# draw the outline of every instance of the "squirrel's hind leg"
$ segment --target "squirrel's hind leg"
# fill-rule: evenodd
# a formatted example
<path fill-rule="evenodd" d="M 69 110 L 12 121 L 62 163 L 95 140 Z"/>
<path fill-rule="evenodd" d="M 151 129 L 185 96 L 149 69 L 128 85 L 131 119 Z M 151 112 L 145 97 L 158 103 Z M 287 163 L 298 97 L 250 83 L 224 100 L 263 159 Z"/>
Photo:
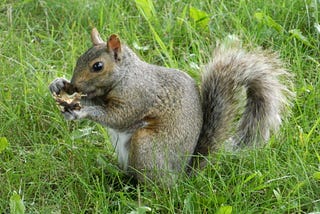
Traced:
<path fill-rule="evenodd" d="M 135 132 L 132 137 L 130 142 L 129 157 L 129 162 L 128 173 L 132 175 L 140 181 L 140 182 L 164 184 L 164 185 L 169 186 L 174 183 L 178 174 L 181 169 L 181 164 L 176 156 L 173 152 L 166 144 L 168 139 L 165 139 L 164 134 L 160 132 L 151 129 L 143 128 Z M 160 143 L 164 146 L 159 146 Z"/>

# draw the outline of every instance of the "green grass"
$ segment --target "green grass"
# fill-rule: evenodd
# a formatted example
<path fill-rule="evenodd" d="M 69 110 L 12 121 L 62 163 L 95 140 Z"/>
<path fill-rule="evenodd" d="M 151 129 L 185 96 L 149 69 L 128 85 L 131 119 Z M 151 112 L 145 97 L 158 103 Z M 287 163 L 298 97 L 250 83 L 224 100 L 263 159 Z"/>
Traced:
<path fill-rule="evenodd" d="M 5 0 L 0 3 L 0 213 L 19 213 L 18 207 L 29 213 L 143 213 L 150 208 L 149 213 L 303 213 L 320 212 L 320 74 L 320 32 L 316 28 L 320 21 L 320 3 L 316 0 L 294 1 L 290 0 L 276 1 L 255 0 L 181 1 L 136 1 L 101 1 L 80 0 L 76 1 L 32 0 L 17 1 Z M 229 34 L 237 34 L 248 48 L 260 46 L 277 52 L 294 75 L 294 89 L 297 95 L 293 103 L 291 115 L 284 123 L 280 132 L 265 148 L 241 152 L 234 154 L 220 151 L 208 158 L 208 166 L 194 177 L 181 179 L 169 190 L 155 185 L 148 188 L 132 185 L 117 167 L 114 152 L 107 139 L 107 133 L 101 126 L 87 121 L 75 122 L 65 122 L 48 91 L 48 85 L 55 77 L 62 76 L 70 79 L 77 57 L 90 47 L 90 31 L 93 26 L 97 27 L 104 38 L 115 32 L 130 46 L 145 47 L 147 50 L 134 49 L 146 62 L 183 69 L 198 81 L 201 73 L 196 67 L 208 61 L 213 46 Z"/>

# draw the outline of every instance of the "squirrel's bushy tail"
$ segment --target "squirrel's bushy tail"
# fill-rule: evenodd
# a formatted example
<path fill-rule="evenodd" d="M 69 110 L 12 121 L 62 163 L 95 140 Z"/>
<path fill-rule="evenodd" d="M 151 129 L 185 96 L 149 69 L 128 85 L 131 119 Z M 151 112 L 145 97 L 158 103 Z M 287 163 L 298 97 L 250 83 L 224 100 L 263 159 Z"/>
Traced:
<path fill-rule="evenodd" d="M 207 66 L 203 75 L 201 87 L 201 94 L 203 105 L 203 124 L 195 154 L 206 155 L 217 147 L 221 146 L 221 143 L 229 144 L 233 147 L 239 147 L 263 142 L 269 139 L 270 132 L 277 130 L 281 122 L 281 115 L 286 109 L 286 107 L 289 103 L 288 98 L 293 94 L 282 81 L 287 82 L 288 73 L 283 68 L 276 56 L 260 51 L 252 53 L 245 51 L 239 48 L 222 46 L 214 50 L 214 58 Z M 241 100 L 245 100 L 243 104 L 241 108 Z"/>

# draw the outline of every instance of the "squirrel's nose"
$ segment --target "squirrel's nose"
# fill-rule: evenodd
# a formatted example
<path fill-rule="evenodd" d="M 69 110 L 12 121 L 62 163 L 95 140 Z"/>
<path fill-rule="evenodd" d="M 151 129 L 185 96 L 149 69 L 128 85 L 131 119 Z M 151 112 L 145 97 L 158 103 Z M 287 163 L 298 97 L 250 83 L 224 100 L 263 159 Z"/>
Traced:
<path fill-rule="evenodd" d="M 74 91 L 75 92 L 79 92 L 79 91 L 77 87 L 73 87 Z"/>
<path fill-rule="evenodd" d="M 77 87 L 76 84 L 76 83 L 73 77 L 72 76 L 70 83 L 71 86 L 73 91 L 75 92 L 79 92 Z"/>
<path fill-rule="evenodd" d="M 74 86 L 71 82 L 66 84 L 65 83 L 64 90 L 69 94 L 73 94 L 74 92 L 78 92 L 78 89 L 75 87 Z"/>

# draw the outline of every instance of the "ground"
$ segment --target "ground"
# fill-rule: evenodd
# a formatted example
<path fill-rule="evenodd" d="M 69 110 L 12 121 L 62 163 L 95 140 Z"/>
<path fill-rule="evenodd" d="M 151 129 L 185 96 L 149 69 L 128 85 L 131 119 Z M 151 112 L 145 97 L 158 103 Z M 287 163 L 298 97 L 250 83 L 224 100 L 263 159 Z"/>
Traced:
<path fill-rule="evenodd" d="M 191 213 L 305 213 L 320 212 L 320 129 L 320 100 L 319 67 L 320 31 L 319 18 L 320 4 L 318 0 L 296 1 L 289 0 L 277 1 L 248 0 L 214 1 L 154 1 L 150 0 L 114 1 L 56 1 L 50 0 L 24 1 L 4 0 L 0 5 L 0 192 L 0 213 Z M 292 101 L 291 114 L 284 121 L 281 129 L 264 148 L 233 153 L 219 151 L 209 156 L 207 167 L 192 177 L 183 177 L 170 190 L 156 186 L 133 185 L 117 167 L 114 151 L 108 141 L 108 136 L 103 127 L 87 121 L 69 122 L 64 120 L 48 90 L 48 85 L 56 76 L 70 78 L 78 56 L 90 47 L 90 31 L 95 25 L 105 40 L 112 32 L 117 34 L 147 62 L 182 69 L 200 82 L 201 65 L 209 61 L 212 49 L 219 41 L 230 35 L 237 35 L 248 49 L 259 47 L 277 52 L 287 68 L 294 75 L 292 88 L 296 93 L 296 98 Z"/>

